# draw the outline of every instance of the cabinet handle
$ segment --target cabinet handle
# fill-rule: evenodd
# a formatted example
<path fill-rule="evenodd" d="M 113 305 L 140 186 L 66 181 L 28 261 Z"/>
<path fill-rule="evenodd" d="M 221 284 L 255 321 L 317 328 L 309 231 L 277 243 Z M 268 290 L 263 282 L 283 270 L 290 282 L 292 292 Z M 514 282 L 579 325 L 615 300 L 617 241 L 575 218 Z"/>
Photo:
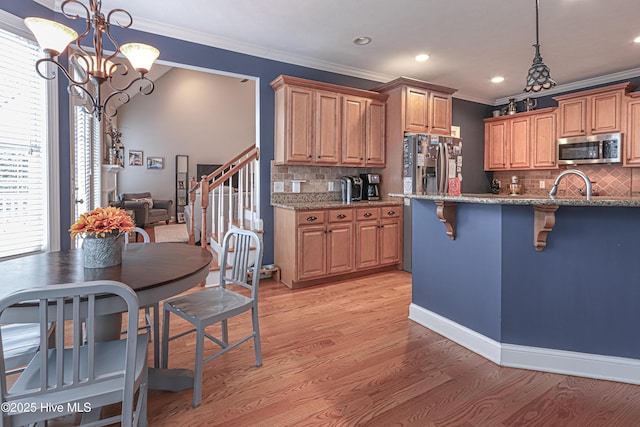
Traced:
<path fill-rule="evenodd" d="M 387 214 L 391 216 L 391 215 L 395 215 L 396 212 L 394 211 L 388 211 L 388 212 Z"/>
<path fill-rule="evenodd" d="M 363 216 L 367 218 L 373 215 L 369 212 L 366 212 Z"/>
<path fill-rule="evenodd" d="M 329 230 L 326 232 L 331 233 L 332 233 L 332 230 Z"/>
<path fill-rule="evenodd" d="M 346 218 L 346 215 L 342 214 L 341 214 L 337 215 L 338 220 L 339 219 L 343 219 Z"/>
<path fill-rule="evenodd" d="M 306 220 L 311 222 L 312 221 L 318 220 L 316 219 L 318 218 L 314 216 L 310 216 L 306 218 Z"/>
<path fill-rule="evenodd" d="M 312 155 L 308 155 L 308 158 L 312 158 Z"/>

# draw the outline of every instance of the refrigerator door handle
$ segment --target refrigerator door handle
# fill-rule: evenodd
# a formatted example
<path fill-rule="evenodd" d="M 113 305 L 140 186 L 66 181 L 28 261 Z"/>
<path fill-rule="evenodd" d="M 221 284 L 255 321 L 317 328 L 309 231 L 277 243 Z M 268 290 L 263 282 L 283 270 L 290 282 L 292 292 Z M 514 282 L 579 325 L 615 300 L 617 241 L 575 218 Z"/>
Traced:
<path fill-rule="evenodd" d="M 440 169 L 439 186 L 439 193 L 446 193 L 447 189 L 448 165 L 448 153 L 447 148 L 445 143 L 441 142 L 440 141 L 439 145 L 441 153 Z"/>

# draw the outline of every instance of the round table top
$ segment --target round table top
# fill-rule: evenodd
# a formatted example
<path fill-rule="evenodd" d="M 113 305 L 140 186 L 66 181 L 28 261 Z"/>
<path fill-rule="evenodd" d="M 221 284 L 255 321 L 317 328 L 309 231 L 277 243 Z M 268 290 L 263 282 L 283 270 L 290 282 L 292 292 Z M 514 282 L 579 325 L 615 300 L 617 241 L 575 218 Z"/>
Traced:
<path fill-rule="evenodd" d="M 115 280 L 130 286 L 138 295 L 141 306 L 153 303 L 165 298 L 182 292 L 196 285 L 207 276 L 212 257 L 209 251 L 200 247 L 179 243 L 132 243 L 124 247 L 121 265 L 104 268 L 84 268 L 82 249 L 44 253 L 0 262 L 0 299 L 17 290 L 56 284 L 71 283 L 99 280 Z"/>

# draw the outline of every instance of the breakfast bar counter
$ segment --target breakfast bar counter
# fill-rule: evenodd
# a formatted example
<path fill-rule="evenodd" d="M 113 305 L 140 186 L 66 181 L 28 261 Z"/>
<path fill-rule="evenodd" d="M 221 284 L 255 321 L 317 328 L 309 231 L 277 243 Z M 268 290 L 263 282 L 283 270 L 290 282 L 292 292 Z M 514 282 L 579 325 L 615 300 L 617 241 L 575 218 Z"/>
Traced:
<path fill-rule="evenodd" d="M 413 287 L 410 318 L 502 365 L 579 375 L 640 384 L 640 269 L 637 264 L 640 252 L 640 199 L 595 197 L 588 201 L 584 199 L 466 194 L 459 196 L 396 194 L 412 199 L 412 219 Z"/>

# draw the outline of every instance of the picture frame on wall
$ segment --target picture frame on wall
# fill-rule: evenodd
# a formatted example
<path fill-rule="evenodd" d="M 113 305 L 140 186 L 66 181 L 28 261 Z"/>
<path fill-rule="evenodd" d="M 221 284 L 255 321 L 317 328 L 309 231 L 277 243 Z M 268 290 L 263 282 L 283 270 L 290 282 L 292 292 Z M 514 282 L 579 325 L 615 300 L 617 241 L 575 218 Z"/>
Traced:
<path fill-rule="evenodd" d="M 141 150 L 131 150 L 130 148 L 129 152 L 128 163 L 131 166 L 142 166 L 143 164 L 143 151 Z"/>
<path fill-rule="evenodd" d="M 147 169 L 164 169 L 164 158 L 162 157 L 147 157 Z"/>

